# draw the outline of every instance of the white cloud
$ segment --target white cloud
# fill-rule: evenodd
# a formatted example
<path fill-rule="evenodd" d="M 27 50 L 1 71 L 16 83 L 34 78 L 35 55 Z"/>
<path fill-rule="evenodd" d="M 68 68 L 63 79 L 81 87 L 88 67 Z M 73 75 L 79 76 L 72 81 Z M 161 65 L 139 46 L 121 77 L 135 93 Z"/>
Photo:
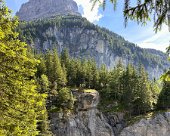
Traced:
<path fill-rule="evenodd" d="M 96 4 L 93 10 L 91 10 L 92 6 L 92 4 L 91 0 L 73 0 L 79 5 L 77 6 L 82 7 L 83 11 L 83 12 L 82 16 L 86 18 L 91 22 L 99 21 L 100 19 L 101 17 L 102 19 L 102 14 L 99 13 L 99 3 L 96 3 Z"/>
<path fill-rule="evenodd" d="M 162 30 L 155 34 L 150 35 L 150 37 L 145 39 L 142 41 L 137 42 L 137 43 L 140 47 L 147 48 L 152 48 L 163 51 L 165 52 L 167 47 L 169 46 L 170 36 L 170 32 L 168 30 L 168 26 L 163 25 L 165 26 L 162 27 Z"/>

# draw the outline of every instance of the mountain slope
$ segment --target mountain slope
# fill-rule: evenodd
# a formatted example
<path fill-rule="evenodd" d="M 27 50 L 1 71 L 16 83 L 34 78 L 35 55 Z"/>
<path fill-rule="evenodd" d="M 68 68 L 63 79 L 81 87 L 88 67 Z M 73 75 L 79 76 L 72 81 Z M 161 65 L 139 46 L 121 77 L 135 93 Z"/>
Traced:
<path fill-rule="evenodd" d="M 105 64 L 110 69 L 114 67 L 120 59 L 126 66 L 129 62 L 137 66 L 141 63 L 144 65 L 149 74 L 150 78 L 154 78 L 154 77 L 158 78 L 170 65 L 166 58 L 169 57 L 162 52 L 151 49 L 143 49 L 139 47 L 134 44 L 127 41 L 122 37 L 104 28 L 99 27 L 87 21 L 86 19 L 79 16 L 59 16 L 49 19 L 37 20 L 33 22 L 21 23 L 19 29 L 21 36 L 24 36 L 26 38 L 20 38 L 25 41 L 34 48 L 39 51 L 45 51 L 53 48 L 57 48 L 60 53 L 64 48 L 68 48 L 71 56 L 81 58 L 94 58 L 99 66 Z"/>

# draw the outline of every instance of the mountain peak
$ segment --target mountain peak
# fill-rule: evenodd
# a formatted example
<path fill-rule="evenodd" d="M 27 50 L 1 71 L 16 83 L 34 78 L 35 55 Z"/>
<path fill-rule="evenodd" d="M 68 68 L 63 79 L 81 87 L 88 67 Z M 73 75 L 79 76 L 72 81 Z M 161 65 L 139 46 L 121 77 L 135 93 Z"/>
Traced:
<path fill-rule="evenodd" d="M 19 20 L 26 21 L 30 21 L 43 18 L 49 18 L 58 15 L 75 15 L 80 16 L 80 13 L 78 13 L 78 8 L 77 3 L 72 0 L 29 0 L 29 1 L 21 6 L 20 10 L 15 14 L 21 19 Z"/>

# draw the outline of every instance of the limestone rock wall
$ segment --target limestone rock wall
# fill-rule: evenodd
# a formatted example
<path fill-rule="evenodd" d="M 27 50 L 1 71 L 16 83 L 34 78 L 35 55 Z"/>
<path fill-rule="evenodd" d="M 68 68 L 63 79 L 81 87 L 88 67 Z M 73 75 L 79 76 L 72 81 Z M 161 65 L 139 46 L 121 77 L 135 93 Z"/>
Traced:
<path fill-rule="evenodd" d="M 78 8 L 76 3 L 72 0 L 28 0 L 30 1 L 26 3 L 21 6 L 20 10 L 16 14 L 19 18 L 20 20 L 27 21 L 35 20 L 36 19 L 47 18 L 58 15 L 76 15 L 80 16 L 80 13 L 78 13 Z"/>
<path fill-rule="evenodd" d="M 59 53 L 64 49 L 66 48 L 70 51 L 69 52 L 72 57 L 81 58 L 87 58 L 85 59 L 93 58 L 96 62 L 99 67 L 103 64 L 105 64 L 106 65 L 108 69 L 113 69 L 118 63 L 121 60 L 124 65 L 128 65 L 129 63 L 133 64 L 137 66 L 140 64 L 138 63 L 143 63 L 147 72 L 148 72 L 149 76 L 149 77 L 153 79 L 154 77 L 158 79 L 164 72 L 164 70 L 168 68 L 170 66 L 168 60 L 167 60 L 166 55 L 160 54 L 163 55 L 159 58 L 162 62 L 162 60 L 167 61 L 167 63 L 165 62 L 161 67 L 157 64 L 152 64 L 152 62 L 145 64 L 147 62 L 141 58 L 140 60 L 140 51 L 139 53 L 135 48 L 134 54 L 126 54 L 121 51 L 121 48 L 117 47 L 114 49 L 110 46 L 117 46 L 116 42 L 111 45 L 110 45 L 109 41 L 104 38 L 97 30 L 91 30 L 83 28 L 84 27 L 80 28 L 79 27 L 75 28 L 71 26 L 69 27 L 63 27 L 58 28 L 57 26 L 49 26 L 49 28 L 44 31 L 37 30 L 41 33 L 41 35 L 47 40 L 43 41 L 39 37 L 35 37 L 35 39 L 33 45 L 36 49 L 43 51 L 45 51 L 49 49 L 56 48 L 58 49 Z M 137 58 L 133 58 L 136 53 Z M 145 51 L 148 53 L 149 55 L 149 51 Z M 50 40 L 53 38 L 55 40 Z M 115 34 L 115 38 L 116 40 L 116 36 Z M 125 45 L 125 47 L 127 46 L 129 45 Z M 150 54 L 153 55 L 155 54 Z"/>

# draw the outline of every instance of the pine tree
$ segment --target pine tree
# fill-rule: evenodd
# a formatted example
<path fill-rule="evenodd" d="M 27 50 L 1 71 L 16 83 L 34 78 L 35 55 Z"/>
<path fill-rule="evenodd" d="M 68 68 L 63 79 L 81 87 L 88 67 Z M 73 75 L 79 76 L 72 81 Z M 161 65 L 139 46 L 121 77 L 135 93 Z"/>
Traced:
<path fill-rule="evenodd" d="M 150 83 L 150 89 L 152 96 L 152 101 L 153 99 L 152 104 L 154 109 L 155 109 L 157 104 L 159 95 L 161 90 L 159 89 L 161 88 L 159 84 L 155 79 L 154 81 L 150 81 L 149 85 Z"/>
<path fill-rule="evenodd" d="M 96 60 L 91 60 L 91 67 L 92 75 L 91 88 L 97 89 L 97 88 L 99 85 L 99 73 L 96 62 L 94 61 Z"/>
<path fill-rule="evenodd" d="M 150 88 L 150 85 L 147 74 L 145 71 L 145 70 L 144 66 L 140 65 L 139 70 L 138 86 L 136 93 L 136 97 L 134 101 L 134 112 L 139 113 L 137 114 L 146 113 L 148 111 L 152 110 L 153 108 L 153 101 L 152 92 Z"/>
<path fill-rule="evenodd" d="M 46 68 L 44 56 L 41 55 L 41 56 L 37 58 L 40 60 L 39 66 L 38 64 L 37 69 L 36 75 L 37 77 L 41 77 L 41 75 L 46 74 L 47 68 Z"/>
<path fill-rule="evenodd" d="M 50 130 L 48 116 L 47 108 L 46 107 L 47 101 L 45 98 L 41 107 L 42 112 L 43 111 L 38 118 L 38 120 L 37 129 L 38 129 L 40 133 L 39 135 L 42 136 L 51 136 L 52 134 Z M 49 89 L 50 83 L 49 85 L 50 81 L 49 83 L 48 78 L 46 75 L 41 75 L 41 78 L 39 79 L 37 79 L 37 89 L 39 93 L 44 94 L 49 94 L 50 88 Z"/>
<path fill-rule="evenodd" d="M 53 55 L 52 62 L 53 60 L 53 65 L 51 73 L 53 74 L 52 77 L 52 82 L 56 81 L 59 86 L 63 86 L 66 85 L 67 81 L 66 76 L 65 74 L 67 73 L 64 73 L 62 68 L 60 60 L 58 55 L 57 50 L 55 50 L 53 51 Z"/>
<path fill-rule="evenodd" d="M 59 90 L 58 93 L 56 104 L 58 107 L 61 107 L 59 108 L 65 112 L 67 112 L 73 109 L 74 99 L 72 94 L 68 88 L 63 88 Z"/>
<path fill-rule="evenodd" d="M 122 90 L 123 93 L 122 98 L 123 104 L 125 105 L 125 109 L 127 109 L 131 112 L 133 112 L 133 103 L 135 96 L 136 89 L 137 83 L 137 76 L 135 68 L 131 65 L 129 64 L 126 69 L 126 70 L 121 78 Z"/>
<path fill-rule="evenodd" d="M 80 68 L 80 63 L 78 59 L 71 59 L 69 65 L 67 69 L 67 71 L 68 77 L 67 75 L 69 83 L 67 83 L 71 86 L 79 86 L 79 85 L 81 81 L 80 76 L 82 75 L 78 74 L 78 70 L 80 69 L 79 66 Z M 78 76 L 80 77 L 77 77 Z"/>
<path fill-rule="evenodd" d="M 132 20 L 137 21 L 137 22 L 142 24 L 146 24 L 146 22 L 151 20 L 151 18 L 153 18 L 154 26 L 155 30 L 157 31 L 162 28 L 162 24 L 167 24 L 167 21 L 170 29 L 170 18 L 169 14 L 170 8 L 170 2 L 167 0 L 153 1 L 155 0 L 147 0 L 141 1 L 143 0 L 139 0 L 136 2 L 136 6 L 133 2 L 133 0 L 125 0 L 124 3 L 124 7 L 123 14 L 124 12 L 125 25 L 126 25 L 128 20 Z M 107 1 L 107 0 L 101 0 L 103 1 L 97 0 L 92 0 L 93 5 L 93 9 L 98 1 L 103 7 L 103 9 L 105 9 Z M 109 2 L 113 3 L 114 7 L 115 10 L 118 1 L 116 0 L 108 0 Z M 134 4 L 131 4 L 132 3 Z"/>
<path fill-rule="evenodd" d="M 121 61 L 119 60 L 118 64 L 117 65 L 111 72 L 111 78 L 110 87 L 112 91 L 111 90 L 111 95 L 112 99 L 114 99 L 120 101 L 122 97 L 123 93 L 122 89 L 122 85 L 120 79 L 122 78 L 124 71 L 125 70 Z"/>
<path fill-rule="evenodd" d="M 37 87 L 38 91 L 38 92 L 43 94 L 44 93 L 48 94 L 50 89 L 50 87 L 49 89 L 50 83 L 47 76 L 43 74 L 44 75 L 40 75 L 42 76 L 38 79 L 37 78 L 37 82 L 38 86 L 37 84 L 38 88 Z"/>
<path fill-rule="evenodd" d="M 47 75 L 50 82 L 52 83 L 54 79 L 53 78 L 53 53 L 52 55 L 51 51 L 47 51 L 47 53 L 45 55 L 45 59 L 46 71 L 46 75 Z"/>
<path fill-rule="evenodd" d="M 93 61 L 89 60 L 87 62 L 87 68 L 86 66 L 87 70 L 86 68 L 87 72 L 86 82 L 87 80 L 86 85 L 87 88 L 91 88 L 93 79 L 93 73 L 92 66 L 92 62 Z"/>
<path fill-rule="evenodd" d="M 38 134 L 37 127 L 38 120 L 37 119 L 43 111 L 41 109 L 45 96 L 38 93 L 37 94 L 35 82 L 33 78 L 36 70 L 35 67 L 38 61 L 32 58 L 28 57 L 26 48 L 26 44 L 22 42 L 18 39 L 18 33 L 15 31 L 18 24 L 18 20 L 11 17 L 9 9 L 5 6 L 3 2 L 0 0 L 0 58 L 0 114 L 0 135 L 25 136 L 34 136 Z"/>
<path fill-rule="evenodd" d="M 69 57 L 70 59 L 69 53 L 67 49 L 64 49 L 61 53 L 61 63 L 62 67 L 64 64 L 66 69 L 67 69 L 70 61 Z"/>
<path fill-rule="evenodd" d="M 106 88 L 108 86 L 110 79 L 109 80 L 110 77 L 109 72 L 107 70 L 106 66 L 104 65 L 103 64 L 99 70 L 99 84 L 101 88 Z"/>
<path fill-rule="evenodd" d="M 162 90 L 161 91 L 158 98 L 157 108 L 160 109 L 164 109 L 162 110 L 170 108 L 170 82 L 168 81 L 164 81 Z"/>

